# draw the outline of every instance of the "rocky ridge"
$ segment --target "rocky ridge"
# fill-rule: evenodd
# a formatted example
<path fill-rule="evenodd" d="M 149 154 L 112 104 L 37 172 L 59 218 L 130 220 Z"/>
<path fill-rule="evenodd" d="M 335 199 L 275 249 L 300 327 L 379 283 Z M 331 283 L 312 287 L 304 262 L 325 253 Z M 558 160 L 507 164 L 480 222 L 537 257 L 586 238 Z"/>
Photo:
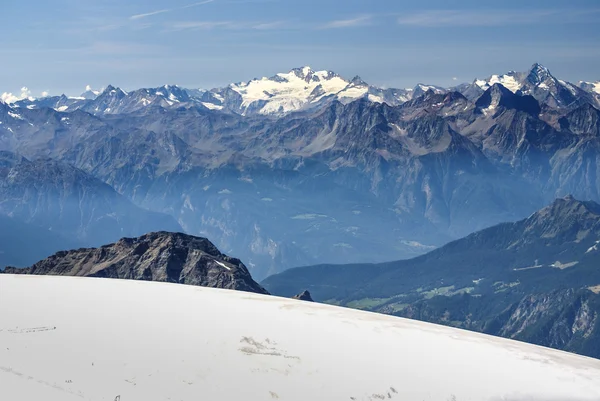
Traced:
<path fill-rule="evenodd" d="M 155 232 L 136 238 L 123 238 L 116 243 L 96 248 L 62 251 L 27 268 L 22 269 L 10 268 L 5 269 L 4 274 L 56 275 L 140 280 L 166 282 L 268 294 L 266 290 L 253 280 L 248 270 L 241 261 L 223 254 L 207 239 L 179 233 Z"/>

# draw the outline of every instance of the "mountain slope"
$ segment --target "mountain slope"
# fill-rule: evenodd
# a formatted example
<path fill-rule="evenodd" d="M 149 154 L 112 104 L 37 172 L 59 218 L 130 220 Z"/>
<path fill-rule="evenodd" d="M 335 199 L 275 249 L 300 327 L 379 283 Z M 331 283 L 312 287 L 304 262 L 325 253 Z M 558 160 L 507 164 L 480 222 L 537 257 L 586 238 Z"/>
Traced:
<path fill-rule="evenodd" d="M 375 265 L 349 265 L 347 271 L 344 266 L 329 266 L 325 265 L 294 269 L 268 278 L 264 283 L 274 294 L 292 296 L 307 288 L 315 298 L 321 300 L 333 298 L 341 300 L 352 300 L 360 297 L 387 298 L 401 293 L 415 296 L 442 286 L 453 286 L 457 289 L 473 287 L 473 280 L 477 281 L 476 289 L 486 293 L 492 290 L 495 282 L 520 282 L 520 287 L 554 289 L 558 286 L 567 287 L 582 287 L 600 284 L 600 269 L 594 269 L 600 256 L 597 244 L 600 239 L 600 205 L 593 202 L 581 202 L 571 197 L 557 200 L 551 205 L 516 223 L 504 223 L 475 233 L 414 259 Z"/>
<path fill-rule="evenodd" d="M 3 395 L 12 401 L 133 400 L 156 401 L 168 399 L 187 400 L 241 400 L 252 401 L 353 400 L 357 401 L 390 400 L 427 400 L 594 401 L 600 398 L 600 361 L 522 343 L 414 321 L 313 303 L 224 290 L 158 283 L 62 277 L 19 277 L 0 274 L 0 359 L 5 368 L 0 369 L 0 386 Z"/>
<path fill-rule="evenodd" d="M 25 269 L 6 268 L 5 274 L 55 275 L 112 278 L 166 282 L 237 290 L 267 294 L 265 290 L 252 279 L 247 269 L 240 260 L 223 255 L 209 240 L 178 233 L 158 232 L 144 235 L 138 238 L 123 238 L 116 243 L 93 249 L 83 249 L 60 252 Z"/>
<path fill-rule="evenodd" d="M 467 294 L 450 296 L 439 296 L 426 300 L 418 301 L 393 314 L 414 319 L 459 327 L 513 339 L 599 358 L 600 354 L 599 337 L 600 291 L 593 292 L 588 289 L 563 289 L 546 292 L 531 293 L 507 302 L 502 293 L 478 297 Z"/>
<path fill-rule="evenodd" d="M 72 238 L 82 244 L 95 245 L 113 241 L 125 235 L 139 235 L 145 232 L 162 229 L 179 231 L 180 227 L 170 216 L 141 209 L 114 191 L 112 187 L 82 171 L 65 163 L 47 159 L 31 161 L 8 152 L 0 152 L 0 214 L 6 215 L 27 224 L 38 227 L 42 230 L 50 230 L 60 236 Z"/>
<path fill-rule="evenodd" d="M 79 247 L 83 245 L 76 240 L 69 237 L 65 237 L 58 235 L 50 230 L 46 230 L 34 225 L 24 223 L 8 216 L 0 215 L 0 271 L 6 266 L 12 266 L 23 267 L 28 266 L 62 249 L 71 249 Z"/>
<path fill-rule="evenodd" d="M 571 197 L 566 197 L 516 223 L 505 223 L 470 235 L 415 259 L 376 265 L 324 265 L 293 269 L 266 279 L 262 284 L 274 295 L 291 296 L 307 288 L 316 300 L 456 326 L 514 338 L 600 357 L 600 349 L 595 346 L 600 338 L 600 324 L 597 318 L 600 313 L 600 296 L 597 289 L 600 284 L 600 205 L 593 202 L 581 202 Z M 560 332 L 570 326 L 569 332 Z"/>

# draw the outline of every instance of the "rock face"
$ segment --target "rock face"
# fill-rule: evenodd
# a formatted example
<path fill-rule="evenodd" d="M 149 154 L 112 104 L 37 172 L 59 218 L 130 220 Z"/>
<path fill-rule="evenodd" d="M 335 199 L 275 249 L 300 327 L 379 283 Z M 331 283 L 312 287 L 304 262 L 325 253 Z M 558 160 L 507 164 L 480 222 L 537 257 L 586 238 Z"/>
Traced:
<path fill-rule="evenodd" d="M 178 233 L 158 232 L 144 235 L 138 238 L 124 238 L 115 243 L 98 248 L 67 251 L 60 252 L 25 269 L 7 268 L 4 273 L 11 274 L 54 275 L 96 277 L 167 282 L 268 294 L 266 290 L 254 281 L 247 269 L 241 261 L 222 254 L 209 240 Z"/>
<path fill-rule="evenodd" d="M 293 299 L 295 299 L 305 301 L 314 302 L 314 301 L 311 296 L 309 291 L 307 290 L 306 290 L 301 293 L 293 297 Z"/>
<path fill-rule="evenodd" d="M 581 354 L 600 359 L 600 329 L 599 325 L 600 305 L 600 295 L 589 290 L 562 289 L 549 292 L 528 294 L 511 302 L 506 302 L 507 294 L 498 294 L 492 297 L 477 298 L 467 295 L 449 297 L 441 297 L 415 303 L 394 314 L 399 316 L 463 328 Z M 491 307 L 492 303 L 496 303 L 496 307 Z M 501 310 L 495 310 L 498 305 Z"/>

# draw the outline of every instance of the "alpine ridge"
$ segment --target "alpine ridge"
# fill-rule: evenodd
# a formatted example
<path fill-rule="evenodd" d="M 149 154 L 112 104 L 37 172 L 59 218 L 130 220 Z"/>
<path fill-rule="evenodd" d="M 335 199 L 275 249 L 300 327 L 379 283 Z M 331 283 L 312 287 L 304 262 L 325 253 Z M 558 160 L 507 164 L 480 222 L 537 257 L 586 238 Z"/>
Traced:
<path fill-rule="evenodd" d="M 62 251 L 27 268 L 6 268 L 4 274 L 53 275 L 110 278 L 151 281 L 165 282 L 269 294 L 253 280 L 247 269 L 240 260 L 224 255 L 209 240 L 179 233 L 155 232 L 136 238 L 123 238 L 115 243 L 97 248 Z"/>

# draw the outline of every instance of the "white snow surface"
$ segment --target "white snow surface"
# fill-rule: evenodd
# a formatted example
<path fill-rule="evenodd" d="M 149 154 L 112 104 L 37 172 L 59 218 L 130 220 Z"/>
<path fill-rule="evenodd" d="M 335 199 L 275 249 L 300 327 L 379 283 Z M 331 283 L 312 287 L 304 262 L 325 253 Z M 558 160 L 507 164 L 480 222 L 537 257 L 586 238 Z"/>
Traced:
<path fill-rule="evenodd" d="M 220 266 L 228 270 L 231 270 L 231 268 L 225 264 L 219 261 L 215 260 L 216 263 Z"/>
<path fill-rule="evenodd" d="M 479 86 L 481 89 L 486 90 L 490 87 L 497 83 L 499 83 L 514 93 L 521 89 L 523 84 L 516 80 L 514 76 L 510 74 L 505 74 L 503 75 L 493 75 L 487 80 L 476 80 L 475 84 Z"/>
<path fill-rule="evenodd" d="M 23 119 L 20 115 L 15 113 L 11 111 L 8 111 L 8 115 L 14 119 L 23 120 Z"/>
<path fill-rule="evenodd" d="M 300 77 L 293 70 L 288 73 L 280 73 L 276 75 L 277 79 L 264 77 L 260 79 L 252 80 L 246 83 L 231 84 L 230 88 L 242 96 L 242 108 L 246 109 L 254 103 L 263 101 L 267 103 L 258 110 L 262 114 L 269 114 L 286 113 L 302 109 L 309 104 L 320 100 L 326 96 L 335 95 L 342 91 L 349 85 L 349 81 L 327 71 L 314 71 L 309 67 L 302 67 Z M 347 92 L 343 96 L 347 98 L 352 97 L 357 98 L 363 96 L 367 90 Z M 313 99 L 310 95 L 319 85 L 323 91 Z"/>
<path fill-rule="evenodd" d="M 206 102 L 202 102 L 202 106 L 203 105 L 209 109 L 212 110 L 222 110 L 223 108 L 224 107 L 220 105 L 216 105 L 212 103 Z"/>
<path fill-rule="evenodd" d="M 123 401 L 194 400 L 280 400 L 284 401 L 335 400 L 518 401 L 600 401 L 600 361 L 562 352 L 460 330 L 372 313 L 306 302 L 232 291 L 153 282 L 84 278 L 0 275 L 0 399 L 14 401 L 118 400 Z"/>

